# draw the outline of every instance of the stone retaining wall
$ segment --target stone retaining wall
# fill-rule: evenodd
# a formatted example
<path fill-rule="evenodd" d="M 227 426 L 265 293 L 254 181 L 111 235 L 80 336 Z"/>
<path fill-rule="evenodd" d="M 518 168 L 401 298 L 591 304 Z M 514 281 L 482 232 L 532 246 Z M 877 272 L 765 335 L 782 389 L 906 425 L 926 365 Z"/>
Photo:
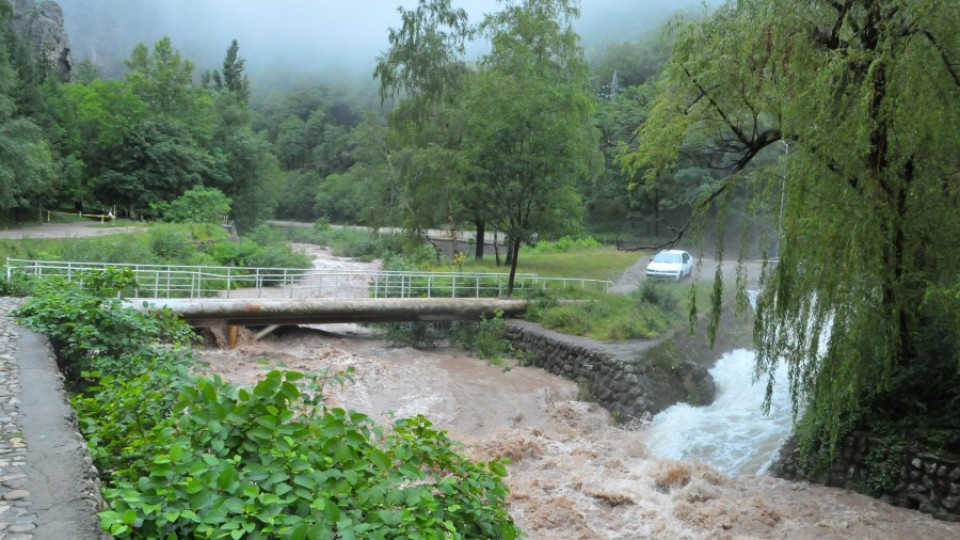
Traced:
<path fill-rule="evenodd" d="M 723 353 L 749 346 L 750 340 L 749 325 L 732 316 L 717 335 L 722 336 L 712 349 L 702 328 L 693 333 L 684 327 L 669 338 L 652 341 L 637 340 L 621 344 L 613 344 L 557 333 L 530 322 L 513 320 L 508 322 L 507 337 L 518 348 L 526 352 L 529 363 L 578 383 L 585 399 L 592 399 L 605 408 L 620 422 L 625 423 L 647 418 L 676 403 L 710 404 L 717 390 L 708 370 Z"/>
<path fill-rule="evenodd" d="M 841 445 L 839 454 L 830 468 L 812 478 L 801 473 L 797 467 L 800 457 L 795 438 L 791 438 L 781 450 L 781 456 L 771 468 L 771 475 L 790 480 L 806 480 L 814 483 L 875 495 L 880 492 L 879 498 L 889 504 L 918 510 L 947 521 L 960 521 L 960 455 L 938 452 L 913 445 L 898 447 L 885 447 L 881 440 L 869 433 L 859 432 L 848 436 Z"/>

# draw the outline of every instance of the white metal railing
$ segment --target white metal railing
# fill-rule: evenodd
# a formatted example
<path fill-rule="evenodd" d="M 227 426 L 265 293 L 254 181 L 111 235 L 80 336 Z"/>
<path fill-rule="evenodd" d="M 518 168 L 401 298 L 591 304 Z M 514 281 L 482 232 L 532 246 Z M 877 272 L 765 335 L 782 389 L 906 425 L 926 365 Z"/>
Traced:
<path fill-rule="evenodd" d="M 416 297 L 503 297 L 506 293 L 509 277 L 507 273 L 369 271 L 354 271 L 311 269 L 192 266 L 75 262 L 13 259 L 7 258 L 6 275 L 8 282 L 19 276 L 49 277 L 60 276 L 69 279 L 82 279 L 86 273 L 101 271 L 107 268 L 130 268 L 138 285 L 134 290 L 124 292 L 128 298 L 245 298 L 270 299 Z M 514 291 L 544 289 L 564 291 L 577 290 L 607 291 L 613 282 L 587 279 L 541 277 L 535 274 L 524 273 L 515 275 Z"/>

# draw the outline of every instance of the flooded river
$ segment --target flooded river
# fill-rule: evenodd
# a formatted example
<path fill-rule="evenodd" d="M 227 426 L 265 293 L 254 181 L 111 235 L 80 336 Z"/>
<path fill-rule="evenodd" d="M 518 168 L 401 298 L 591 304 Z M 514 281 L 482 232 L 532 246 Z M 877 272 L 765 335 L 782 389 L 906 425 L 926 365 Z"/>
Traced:
<path fill-rule="evenodd" d="M 395 347 L 370 337 L 361 329 L 347 325 L 328 329 L 335 333 L 306 329 L 288 331 L 256 343 L 242 341 L 236 351 L 206 350 L 199 355 L 227 380 L 251 384 L 267 369 L 282 367 L 310 372 L 355 368 L 353 382 L 328 387 L 327 395 L 337 404 L 364 412 L 386 424 L 392 416 L 423 414 L 464 444 L 464 451 L 475 458 L 509 457 L 510 513 L 532 540 L 725 539 L 812 539 L 943 540 L 960 538 L 960 523 L 945 523 L 914 511 L 892 507 L 857 493 L 758 476 L 789 429 L 789 406 L 783 397 L 776 399 L 771 417 L 763 417 L 758 409 L 762 389 L 751 386 L 752 352 L 738 350 L 720 359 L 713 371 L 720 393 L 714 406 L 693 408 L 683 405 L 666 410 L 646 425 L 624 430 L 613 425 L 606 411 L 595 404 L 577 400 L 577 385 L 536 368 L 490 365 L 457 348 L 422 351 Z"/>

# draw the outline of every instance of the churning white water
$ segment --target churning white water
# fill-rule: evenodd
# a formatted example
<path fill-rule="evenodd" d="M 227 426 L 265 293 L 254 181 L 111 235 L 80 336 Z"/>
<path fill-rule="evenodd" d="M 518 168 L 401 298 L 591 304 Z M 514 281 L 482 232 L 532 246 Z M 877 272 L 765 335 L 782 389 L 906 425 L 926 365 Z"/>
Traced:
<path fill-rule="evenodd" d="M 743 474 L 758 474 L 766 471 L 781 445 L 789 434 L 791 425 L 791 409 L 786 384 L 786 371 L 782 366 L 776 377 L 769 416 L 762 413 L 766 379 L 751 384 L 755 358 L 754 351 L 736 350 L 723 356 L 710 371 L 717 386 L 717 397 L 711 405 L 696 407 L 685 404 L 674 405 L 653 417 L 646 446 L 653 455 L 665 459 L 704 462 L 731 476 Z"/>

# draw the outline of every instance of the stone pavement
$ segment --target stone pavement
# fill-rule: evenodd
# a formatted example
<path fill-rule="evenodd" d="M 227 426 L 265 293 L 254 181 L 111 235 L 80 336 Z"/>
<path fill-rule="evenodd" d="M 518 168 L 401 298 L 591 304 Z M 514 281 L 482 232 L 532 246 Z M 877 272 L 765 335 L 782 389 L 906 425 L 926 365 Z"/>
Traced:
<path fill-rule="evenodd" d="M 75 413 L 68 403 L 61 376 L 46 338 L 18 326 L 9 314 L 21 301 L 3 296 L 0 300 L 0 540 L 97 540 L 108 537 L 99 527 L 96 513 L 102 506 L 97 475 L 78 430 Z"/>

